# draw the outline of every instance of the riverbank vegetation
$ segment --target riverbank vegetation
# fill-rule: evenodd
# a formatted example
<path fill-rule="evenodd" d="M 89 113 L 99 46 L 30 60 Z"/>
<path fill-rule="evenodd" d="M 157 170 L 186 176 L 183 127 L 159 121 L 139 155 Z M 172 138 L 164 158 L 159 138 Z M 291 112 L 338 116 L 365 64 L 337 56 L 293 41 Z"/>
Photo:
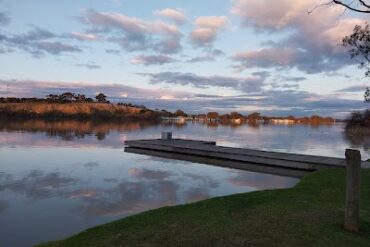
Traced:
<path fill-rule="evenodd" d="M 370 110 L 368 109 L 362 112 L 353 112 L 349 118 L 347 119 L 345 130 L 347 134 L 356 135 L 370 135 Z"/>
<path fill-rule="evenodd" d="M 257 112 L 253 112 L 249 114 L 242 114 L 238 112 L 234 112 L 223 114 L 216 112 L 209 112 L 205 114 L 189 114 L 180 109 L 173 112 L 158 109 L 152 110 L 142 105 L 136 105 L 124 102 L 111 103 L 106 95 L 98 92 L 94 99 L 78 93 L 65 92 L 61 94 L 50 94 L 43 98 L 20 98 L 12 97 L 0 98 L 0 115 L 7 118 L 36 119 L 54 120 L 77 119 L 89 120 L 93 119 L 110 120 L 132 120 L 143 119 L 158 120 L 162 118 L 175 118 L 213 122 L 219 122 L 223 124 L 262 123 L 293 124 L 310 124 L 314 125 L 325 124 L 331 124 L 335 122 L 335 119 L 328 117 L 323 117 L 316 115 L 309 117 L 298 117 L 292 116 L 282 117 L 264 116 Z"/>
<path fill-rule="evenodd" d="M 332 170 L 315 172 L 306 176 L 295 187 L 290 189 L 270 190 L 254 192 L 210 199 L 196 203 L 153 210 L 110 223 L 89 229 L 79 234 L 61 241 L 46 243 L 38 246 L 43 247 L 57 247 L 66 246 L 70 247 L 87 246 L 338 246 L 368 246 L 370 242 L 370 169 L 362 169 L 361 207 L 360 214 L 360 232 L 352 233 L 343 229 L 345 189 L 345 170 Z"/>
<path fill-rule="evenodd" d="M 28 103 L 0 103 L 0 114 L 3 118 L 20 119 L 35 119 L 58 120 L 72 119 L 89 120 L 141 120 L 150 119 L 152 120 L 160 118 L 159 114 L 154 111 L 147 109 L 126 106 L 114 104 L 102 103 L 70 103 L 66 104 L 37 102 L 32 102 Z"/>

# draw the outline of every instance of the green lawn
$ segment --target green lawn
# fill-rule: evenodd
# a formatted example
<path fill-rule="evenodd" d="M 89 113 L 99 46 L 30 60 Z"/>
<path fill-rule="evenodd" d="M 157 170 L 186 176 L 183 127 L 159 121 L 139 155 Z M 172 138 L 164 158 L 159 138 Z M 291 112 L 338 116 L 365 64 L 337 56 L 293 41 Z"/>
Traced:
<path fill-rule="evenodd" d="M 89 229 L 65 240 L 47 243 L 39 246 L 64 246 L 68 247 L 81 246 L 204 246 L 334 246 L 370 246 L 370 169 L 362 170 L 361 215 L 361 231 L 357 233 L 352 233 L 343 229 L 345 189 L 345 170 L 336 170 L 316 172 L 305 176 L 298 185 L 291 189 L 269 190 L 235 195 L 210 199 L 196 203 L 178 206 L 161 208 L 136 215 L 110 223 Z"/>

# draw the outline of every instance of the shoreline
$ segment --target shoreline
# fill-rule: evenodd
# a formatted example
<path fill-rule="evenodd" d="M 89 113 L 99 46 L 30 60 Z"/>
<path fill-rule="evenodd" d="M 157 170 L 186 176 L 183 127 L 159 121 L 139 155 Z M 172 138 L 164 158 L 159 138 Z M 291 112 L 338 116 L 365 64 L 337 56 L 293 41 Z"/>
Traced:
<path fill-rule="evenodd" d="M 361 225 L 360 232 L 356 233 L 348 232 L 343 229 L 345 184 L 344 184 L 345 172 L 341 170 L 319 171 L 306 175 L 295 187 L 288 189 L 266 190 L 213 198 L 189 204 L 165 207 L 141 213 L 88 229 L 66 239 L 39 244 L 38 247 L 83 246 L 164 246 L 231 246 L 273 246 L 354 246 L 368 246 L 370 238 L 370 169 L 362 169 L 361 214 Z"/>

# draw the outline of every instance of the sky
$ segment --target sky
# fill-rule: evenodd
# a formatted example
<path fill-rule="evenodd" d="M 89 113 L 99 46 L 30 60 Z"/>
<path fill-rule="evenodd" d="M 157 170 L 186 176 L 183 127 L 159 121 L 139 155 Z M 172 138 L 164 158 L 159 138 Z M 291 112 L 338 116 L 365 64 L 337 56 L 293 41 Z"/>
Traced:
<path fill-rule="evenodd" d="M 236 111 L 246 114 L 257 111 L 265 115 L 285 116 L 289 115 L 306 116 L 315 114 L 345 118 L 351 111 L 367 108 L 362 96 L 369 80 L 348 53 L 348 49 L 341 45 L 342 38 L 351 33 L 355 25 L 365 24 L 370 15 L 351 13 L 336 5 L 319 5 L 328 2 L 321 0 L 201 0 L 197 1 L 175 0 L 109 0 L 105 1 L 91 0 L 60 1 L 40 0 L 0 0 L 0 97 L 43 97 L 48 94 L 70 91 L 93 96 L 100 92 L 106 94 L 109 100 L 143 104 L 151 108 L 171 110 L 182 109 L 190 113 L 201 113 L 210 111 L 227 112 Z"/>

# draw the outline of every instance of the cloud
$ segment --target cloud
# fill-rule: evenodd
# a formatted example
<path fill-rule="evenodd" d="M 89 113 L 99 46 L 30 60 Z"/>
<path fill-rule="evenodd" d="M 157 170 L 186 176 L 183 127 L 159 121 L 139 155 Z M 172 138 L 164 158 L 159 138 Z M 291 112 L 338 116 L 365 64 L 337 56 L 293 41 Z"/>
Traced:
<path fill-rule="evenodd" d="M 87 63 L 80 64 L 76 64 L 76 66 L 80 67 L 84 67 L 90 70 L 102 69 L 101 68 L 101 66 L 92 61 L 88 61 Z"/>
<path fill-rule="evenodd" d="M 73 32 L 69 34 L 70 36 L 71 37 L 78 40 L 83 41 L 97 41 L 101 39 L 101 37 L 97 36 L 99 35 L 88 33 L 81 33 L 77 32 Z"/>
<path fill-rule="evenodd" d="M 257 32 L 266 34 L 268 31 L 273 36 L 275 32 L 284 33 L 283 37 L 276 41 L 264 42 L 264 47 L 256 50 L 252 50 L 241 52 L 234 54 L 233 59 L 237 63 L 236 67 L 240 69 L 245 69 L 253 67 L 264 68 L 290 69 L 294 68 L 309 73 L 317 73 L 335 71 L 345 66 L 354 62 L 350 60 L 345 48 L 340 45 L 343 37 L 351 33 L 355 25 L 364 23 L 363 19 L 348 17 L 340 17 L 343 11 L 341 7 L 334 5 L 325 5 L 318 8 L 309 15 L 307 12 L 323 2 L 319 0 L 304 0 L 300 1 L 288 0 L 277 1 L 269 0 L 235 0 L 231 12 L 231 13 L 241 18 L 244 27 L 253 27 Z"/>
<path fill-rule="evenodd" d="M 282 81 L 286 81 L 299 82 L 306 80 L 308 79 L 305 77 L 300 76 L 292 77 L 282 76 L 281 79 Z"/>
<path fill-rule="evenodd" d="M 90 33 L 98 32 L 102 29 L 111 36 L 108 40 L 121 46 L 124 50 L 131 51 L 139 51 L 149 50 L 167 54 L 179 52 L 182 48 L 180 43 L 182 36 L 182 34 L 177 26 L 160 21 L 148 21 L 141 19 L 124 15 L 119 13 L 113 13 L 99 12 L 90 9 L 85 11 L 84 15 L 80 18 L 81 22 L 91 27 Z"/>
<path fill-rule="evenodd" d="M 43 41 L 41 41 L 34 44 L 34 47 L 38 49 L 38 52 L 37 50 L 35 51 L 36 53 L 41 52 L 46 52 L 50 54 L 57 55 L 68 52 L 81 52 L 81 49 L 75 46 L 73 46 L 59 42 Z"/>
<path fill-rule="evenodd" d="M 366 88 L 370 86 L 368 85 L 356 85 L 348 87 L 341 89 L 340 89 L 335 92 L 351 92 L 349 93 L 356 92 L 365 92 Z"/>
<path fill-rule="evenodd" d="M 8 52 L 14 52 L 13 48 L 16 48 L 25 51 L 29 53 L 35 57 L 40 57 L 46 54 L 59 55 L 64 53 L 79 52 L 83 51 L 79 47 L 72 45 L 66 44 L 59 41 L 55 40 L 59 36 L 47 30 L 38 27 L 34 27 L 33 29 L 25 33 L 8 36 L 0 35 L 0 44 L 6 47 L 9 47 Z"/>
<path fill-rule="evenodd" d="M 209 50 L 207 49 L 205 54 L 203 55 L 197 56 L 189 59 L 185 62 L 192 63 L 205 62 L 214 61 L 218 58 L 216 57 L 224 56 L 225 54 L 224 52 L 218 49 L 213 49 Z"/>
<path fill-rule="evenodd" d="M 298 89 L 299 87 L 299 85 L 298 84 L 294 84 L 282 83 L 272 82 L 274 83 L 270 83 L 270 86 L 275 89 Z"/>
<path fill-rule="evenodd" d="M 174 62 L 177 61 L 169 56 L 163 55 L 140 55 L 142 56 L 137 56 L 131 59 L 131 63 L 133 64 L 152 65 L 160 65 Z"/>
<path fill-rule="evenodd" d="M 111 54 L 119 55 L 120 54 L 120 50 L 114 49 L 106 49 L 105 52 Z"/>
<path fill-rule="evenodd" d="M 10 22 L 10 18 L 7 13 L 1 12 L 0 13 L 0 26 L 4 26 L 9 24 Z"/>
<path fill-rule="evenodd" d="M 163 83 L 181 85 L 190 85 L 194 86 L 198 88 L 219 87 L 232 88 L 230 89 L 240 90 L 244 92 L 255 92 L 260 91 L 264 83 L 265 77 L 256 76 L 245 78 L 241 78 L 221 76 L 200 76 L 192 73 L 172 72 L 161 72 L 159 73 L 140 73 L 140 75 L 146 76 L 150 76 L 150 82 L 153 84 Z"/>
<path fill-rule="evenodd" d="M 196 19 L 194 23 L 195 27 L 195 28 L 190 34 L 190 41 L 196 46 L 203 47 L 212 46 L 217 37 L 217 36 L 221 29 L 223 29 L 228 23 L 228 18 L 224 16 L 208 16 L 204 17 L 200 17 Z"/>
<path fill-rule="evenodd" d="M 269 68 L 277 66 L 279 67 L 283 67 L 292 65 L 293 67 L 295 61 L 299 59 L 299 56 L 303 56 L 303 54 L 299 54 L 300 51 L 292 48 L 281 48 L 283 49 L 275 48 L 265 48 L 260 50 L 240 52 L 233 56 L 233 60 L 240 62 L 240 65 L 246 68 L 251 68 L 255 67 L 262 68 Z"/>
<path fill-rule="evenodd" d="M 68 91 L 76 93 L 83 93 L 90 97 L 94 97 L 99 91 L 107 95 L 109 99 L 114 98 L 120 99 L 127 98 L 133 99 L 134 98 L 146 98 L 150 99 L 161 98 L 164 94 L 172 98 L 183 98 L 190 97 L 190 93 L 176 91 L 165 89 L 147 89 L 135 87 L 132 87 L 120 84 L 108 84 L 86 83 L 70 83 L 62 82 L 44 81 L 22 80 L 0 80 L 0 96 L 11 97 L 11 96 L 20 97 L 44 97 L 49 94 L 60 94 Z"/>
<path fill-rule="evenodd" d="M 158 10 L 157 9 L 154 13 L 155 15 L 169 18 L 175 22 L 176 24 L 181 25 L 185 23 L 187 19 L 186 15 L 181 11 L 179 10 L 167 8 L 166 9 Z"/>

